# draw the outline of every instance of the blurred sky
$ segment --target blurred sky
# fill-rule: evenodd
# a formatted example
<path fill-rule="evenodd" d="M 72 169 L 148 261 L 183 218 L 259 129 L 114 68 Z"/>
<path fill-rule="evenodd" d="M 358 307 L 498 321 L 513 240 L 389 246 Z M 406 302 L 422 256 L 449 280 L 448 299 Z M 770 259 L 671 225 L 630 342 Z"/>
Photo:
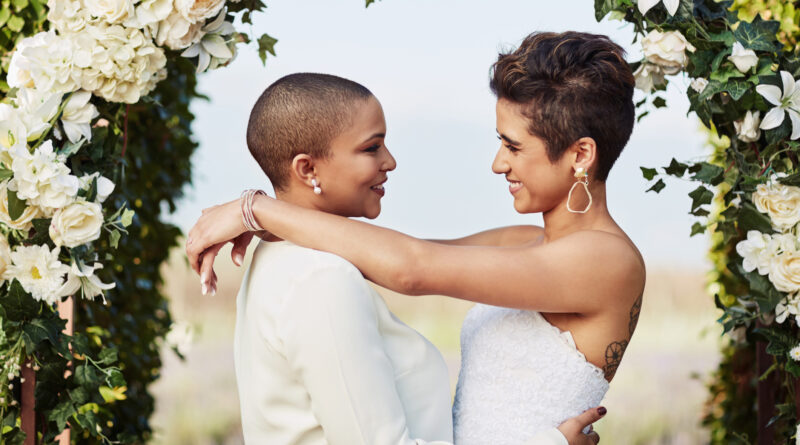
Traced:
<path fill-rule="evenodd" d="M 514 210 L 504 177 L 492 174 L 490 166 L 498 145 L 495 133 L 494 99 L 488 88 L 488 71 L 499 50 L 517 45 L 529 32 L 575 30 L 607 34 L 629 51 L 629 61 L 640 59 L 640 51 L 632 44 L 633 28 L 615 20 L 596 23 L 592 1 L 564 0 L 382 0 L 365 9 L 363 0 L 271 0 L 264 14 L 255 15 L 252 36 L 266 32 L 278 39 L 276 58 L 270 57 L 263 68 L 253 46 L 240 45 L 238 58 L 228 67 L 200 75 L 199 90 L 210 97 L 210 102 L 197 101 L 191 106 L 196 115 L 193 131 L 200 147 L 194 158 L 194 183 L 171 219 L 187 231 L 204 207 L 233 199 L 245 188 L 270 188 L 265 177 L 246 149 L 245 132 L 250 109 L 264 88 L 286 74 L 305 71 L 330 73 L 350 78 L 367 86 L 382 102 L 388 123 L 387 145 L 399 163 L 397 169 L 389 175 L 381 216 L 374 222 L 420 237 L 455 237 L 493 227 L 514 224 L 541 224 L 541 215 L 518 215 Z M 708 153 L 696 117 L 686 114 L 689 105 L 685 95 L 688 79 L 674 78 L 667 95 L 669 108 L 653 112 L 636 125 L 631 139 L 612 171 L 608 183 L 608 202 L 611 213 L 642 251 L 649 266 L 704 267 L 708 240 L 702 236 L 688 237 L 693 218 L 689 213 L 690 201 L 686 194 L 694 188 L 691 183 L 674 180 L 659 195 L 644 192 L 648 186 L 638 166 L 666 166 L 673 156 L 681 160 L 696 159 Z"/>

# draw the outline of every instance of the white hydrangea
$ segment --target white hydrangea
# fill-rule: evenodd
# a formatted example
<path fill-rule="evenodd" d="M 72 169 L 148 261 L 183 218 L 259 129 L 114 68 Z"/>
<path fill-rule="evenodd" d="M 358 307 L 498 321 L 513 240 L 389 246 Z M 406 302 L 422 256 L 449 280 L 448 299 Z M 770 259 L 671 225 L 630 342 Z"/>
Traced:
<path fill-rule="evenodd" d="M 144 28 L 153 25 L 167 18 L 173 10 L 173 0 L 142 0 L 135 6 L 135 14 L 124 23 L 125 27 Z"/>
<path fill-rule="evenodd" d="M 115 283 L 103 283 L 98 276 L 95 275 L 95 271 L 103 268 L 102 264 L 95 262 L 92 266 L 82 263 L 73 261 L 69 269 L 66 281 L 58 291 L 58 294 L 64 296 L 74 295 L 80 290 L 83 298 L 91 300 L 98 296 L 102 296 L 105 304 L 104 291 L 115 287 Z"/>
<path fill-rule="evenodd" d="M 51 304 L 57 302 L 61 295 L 59 292 L 64 283 L 64 275 L 69 271 L 69 267 L 60 262 L 59 258 L 60 248 L 49 249 L 48 245 L 35 245 L 29 246 L 19 245 L 14 248 L 10 255 L 11 261 L 4 274 L 6 280 L 17 279 L 25 291 L 38 301 L 44 301 Z"/>
<path fill-rule="evenodd" d="M 202 72 L 208 69 L 214 69 L 221 65 L 229 63 L 235 56 L 235 41 L 230 38 L 227 39 L 223 36 L 230 36 L 236 31 L 230 22 L 225 21 L 227 10 L 223 9 L 214 21 L 206 25 L 202 28 L 202 38 L 182 53 L 182 56 L 189 58 L 198 57 L 197 73 Z"/>
<path fill-rule="evenodd" d="M 100 19 L 110 24 L 119 24 L 134 16 L 134 3 L 130 0 L 83 0 L 84 5 L 91 15 Z"/>
<path fill-rule="evenodd" d="M 65 105 L 63 111 L 61 118 L 61 122 L 65 133 L 69 141 L 76 142 L 82 138 L 91 141 L 91 121 L 100 115 L 94 105 L 89 102 L 91 98 L 91 93 L 84 91 L 80 91 L 72 94 Z"/>
<path fill-rule="evenodd" d="M 47 4 L 48 12 L 48 21 L 59 33 L 78 32 L 82 30 L 86 25 L 92 21 L 87 8 L 85 8 L 80 0 L 48 0 Z"/>
<path fill-rule="evenodd" d="M 58 36 L 53 29 L 24 39 L 18 44 L 11 58 L 7 79 L 9 86 L 17 88 L 34 88 L 42 92 L 66 92 L 75 90 L 77 86 L 73 78 L 73 55 L 74 49 L 72 39 Z"/>
<path fill-rule="evenodd" d="M 39 206 L 47 215 L 71 203 L 75 198 L 80 184 L 78 178 L 70 174 L 70 169 L 64 164 L 63 159 L 54 152 L 51 141 L 47 140 L 32 153 L 29 153 L 27 149 L 19 149 L 14 152 L 14 158 L 11 167 L 14 173 L 13 180 L 9 183 L 9 188 L 17 192 L 18 197 L 28 201 L 28 204 Z"/>
<path fill-rule="evenodd" d="M 162 49 L 158 47 L 138 29 L 128 28 L 118 25 L 94 24 L 86 27 L 84 31 L 71 37 L 75 50 L 73 60 L 76 67 L 76 80 L 82 88 L 111 102 L 135 103 L 154 89 L 157 83 L 166 77 L 166 58 Z"/>

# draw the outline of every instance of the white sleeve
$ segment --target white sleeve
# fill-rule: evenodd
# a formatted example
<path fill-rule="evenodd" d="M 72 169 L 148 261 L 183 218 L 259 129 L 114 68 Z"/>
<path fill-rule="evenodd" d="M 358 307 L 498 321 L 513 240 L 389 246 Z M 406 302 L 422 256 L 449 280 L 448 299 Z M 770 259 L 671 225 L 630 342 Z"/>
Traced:
<path fill-rule="evenodd" d="M 394 370 L 384 348 L 377 321 L 377 314 L 368 285 L 357 270 L 338 264 L 315 269 L 303 282 L 297 283 L 285 303 L 279 324 L 289 364 L 308 390 L 312 409 L 324 431 L 325 437 L 331 445 L 450 445 L 446 442 L 427 442 L 409 437 L 404 410 L 397 392 Z"/>
<path fill-rule="evenodd" d="M 525 442 L 525 445 L 569 445 L 567 440 L 565 436 L 556 428 L 551 429 L 539 433 L 529 441 Z"/>

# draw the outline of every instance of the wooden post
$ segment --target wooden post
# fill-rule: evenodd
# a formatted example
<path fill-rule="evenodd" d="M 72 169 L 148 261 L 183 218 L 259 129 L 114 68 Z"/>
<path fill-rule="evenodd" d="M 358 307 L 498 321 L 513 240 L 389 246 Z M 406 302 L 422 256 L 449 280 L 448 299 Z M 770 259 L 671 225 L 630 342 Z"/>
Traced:
<path fill-rule="evenodd" d="M 58 303 L 58 311 L 62 319 L 66 319 L 66 324 L 63 332 L 68 335 L 72 335 L 74 331 L 74 299 L 72 295 L 65 300 Z M 70 428 L 68 427 L 56 437 L 56 442 L 60 445 L 70 445 Z"/>
<path fill-rule="evenodd" d="M 37 437 L 36 432 L 35 394 L 35 373 L 32 360 L 28 360 L 22 367 L 21 372 L 21 378 L 25 380 L 21 383 L 21 429 L 26 435 L 24 445 L 35 445 Z"/>
<path fill-rule="evenodd" d="M 766 379 L 757 381 L 757 445 L 773 445 L 774 428 L 766 426 L 773 415 L 775 407 L 775 392 L 777 371 L 772 371 Z M 764 342 L 756 342 L 757 374 L 759 377 L 769 369 L 772 364 L 773 359 L 766 351 L 767 344 Z"/>

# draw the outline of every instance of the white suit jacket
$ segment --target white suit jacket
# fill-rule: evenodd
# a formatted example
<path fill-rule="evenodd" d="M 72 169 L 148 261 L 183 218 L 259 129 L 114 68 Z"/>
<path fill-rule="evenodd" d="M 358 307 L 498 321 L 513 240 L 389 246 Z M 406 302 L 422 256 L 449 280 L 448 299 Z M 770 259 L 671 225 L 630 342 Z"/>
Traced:
<path fill-rule="evenodd" d="M 272 243 L 262 242 L 257 247 L 238 294 L 234 357 L 245 444 L 252 445 L 446 445 L 453 442 L 450 387 L 446 364 L 437 349 L 421 335 L 401 322 L 389 311 L 380 295 L 372 289 L 353 265 L 338 256 L 300 247 L 285 241 Z M 567 445 L 565 438 L 555 428 L 534 438 L 528 443 L 538 445 Z"/>

